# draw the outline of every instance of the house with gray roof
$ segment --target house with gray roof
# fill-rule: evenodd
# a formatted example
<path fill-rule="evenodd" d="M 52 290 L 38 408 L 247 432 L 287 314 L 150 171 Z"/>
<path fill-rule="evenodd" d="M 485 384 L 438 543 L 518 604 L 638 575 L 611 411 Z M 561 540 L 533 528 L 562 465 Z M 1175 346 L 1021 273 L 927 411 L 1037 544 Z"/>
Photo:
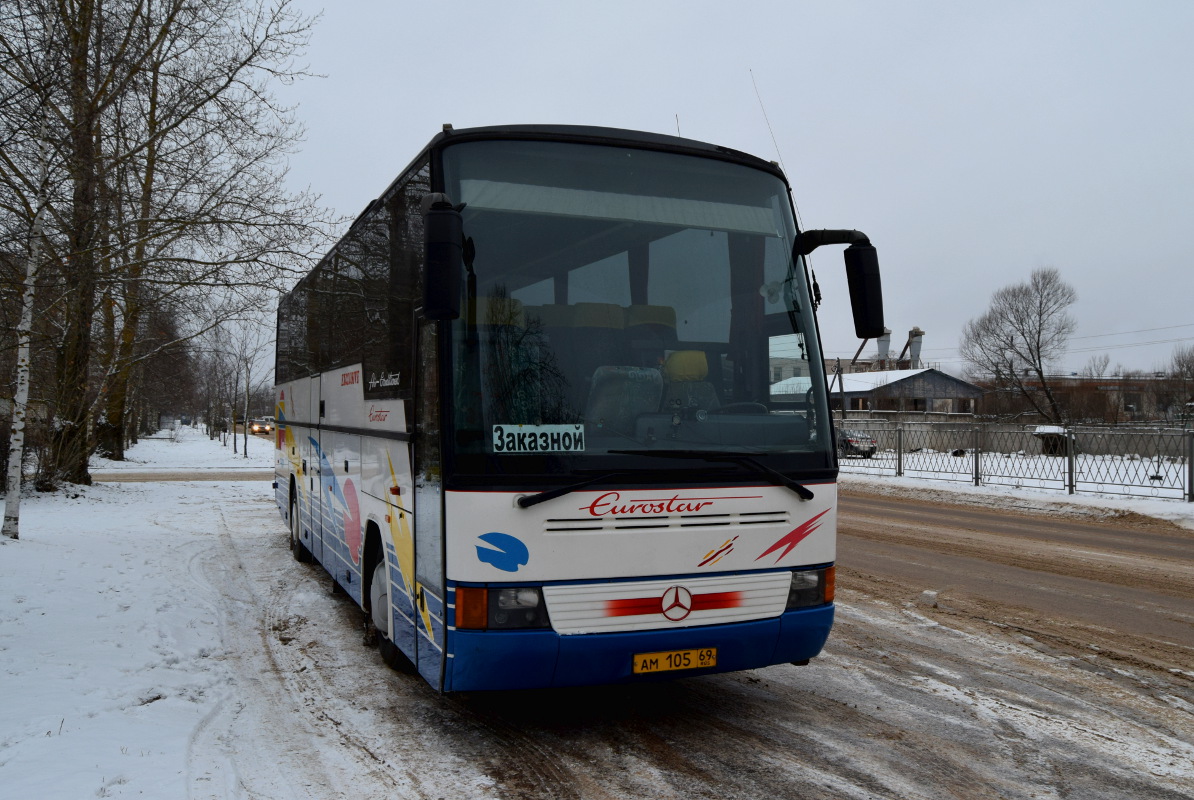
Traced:
<path fill-rule="evenodd" d="M 952 413 L 974 413 L 977 401 L 984 393 L 982 388 L 933 368 L 829 374 L 831 407 L 852 410 Z M 810 381 L 808 377 L 792 377 L 772 384 L 772 394 L 802 394 L 809 389 Z"/>

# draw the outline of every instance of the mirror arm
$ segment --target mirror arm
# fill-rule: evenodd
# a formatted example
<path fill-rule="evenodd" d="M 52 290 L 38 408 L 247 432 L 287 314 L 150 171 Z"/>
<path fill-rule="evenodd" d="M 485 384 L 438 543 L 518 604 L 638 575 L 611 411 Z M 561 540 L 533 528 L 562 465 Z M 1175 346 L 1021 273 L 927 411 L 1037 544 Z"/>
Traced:
<path fill-rule="evenodd" d="M 817 229 L 803 231 L 796 236 L 793 245 L 793 256 L 807 256 L 814 250 L 822 245 L 841 244 L 870 246 L 870 242 L 868 237 L 862 232 L 854 230 Z"/>

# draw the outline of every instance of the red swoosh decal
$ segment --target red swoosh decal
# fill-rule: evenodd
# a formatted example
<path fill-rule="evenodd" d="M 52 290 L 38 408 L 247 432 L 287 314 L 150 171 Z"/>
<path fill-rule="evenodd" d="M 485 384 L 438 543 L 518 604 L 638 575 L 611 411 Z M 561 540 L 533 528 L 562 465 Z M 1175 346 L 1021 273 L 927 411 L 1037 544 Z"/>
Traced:
<path fill-rule="evenodd" d="M 790 553 L 800 542 L 819 527 L 818 520 L 830 510 L 828 509 L 813 517 L 780 539 L 755 559 L 759 560 L 778 550 L 783 549 L 776 560 L 776 564 Z"/>

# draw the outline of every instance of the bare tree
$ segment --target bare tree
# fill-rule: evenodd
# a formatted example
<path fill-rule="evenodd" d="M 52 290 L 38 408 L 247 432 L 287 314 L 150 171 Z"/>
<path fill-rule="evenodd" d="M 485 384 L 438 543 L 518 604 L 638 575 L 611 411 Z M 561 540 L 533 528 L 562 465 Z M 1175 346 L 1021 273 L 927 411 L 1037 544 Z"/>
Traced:
<path fill-rule="evenodd" d="M 1096 378 L 1105 376 L 1110 363 L 1110 356 L 1106 353 L 1098 355 L 1092 355 L 1082 369 L 1080 373 L 1083 377 L 1090 378 Z"/>
<path fill-rule="evenodd" d="M 1064 353 L 1076 325 L 1067 310 L 1077 299 L 1076 291 L 1063 280 L 1055 268 L 1042 268 L 1033 271 L 1029 281 L 1002 288 L 993 295 L 988 310 L 981 316 L 965 324 L 960 349 L 963 358 L 979 373 L 990 376 L 998 388 L 1011 389 L 1020 395 L 1032 409 L 1049 421 L 1060 424 L 1065 421 L 1066 411 L 1059 405 L 1050 381 L 1049 369 Z"/>
<path fill-rule="evenodd" d="M 266 366 L 264 359 L 267 353 L 272 351 L 273 339 L 273 330 L 261 323 L 242 323 L 232 330 L 228 338 L 231 345 L 230 355 L 236 367 L 238 387 L 242 392 L 241 418 L 243 422 L 243 442 L 242 455 L 247 458 L 250 422 L 251 400 L 254 393 L 260 390 L 268 379 L 266 374 L 272 366 Z"/>
<path fill-rule="evenodd" d="M 1170 366 L 1170 373 L 1173 378 L 1194 384 L 1194 344 L 1176 347 L 1171 359 Z"/>
<path fill-rule="evenodd" d="M 0 207 L 14 223 L 0 222 L 0 234 L 29 230 L 35 203 L 33 108 L 45 100 L 56 145 L 46 223 L 47 327 L 57 340 L 54 385 L 46 392 L 52 417 L 51 440 L 41 470 L 42 489 L 63 480 L 88 483 L 87 460 L 99 437 L 109 454 L 120 458 L 138 365 L 160 348 L 178 344 L 155 336 L 146 321 L 153 315 L 176 314 L 175 336 L 193 337 L 228 319 L 259 312 L 274 290 L 325 246 L 330 221 L 311 195 L 290 193 L 284 188 L 285 160 L 302 134 L 290 110 L 275 103 L 269 87 L 304 73 L 293 61 L 305 45 L 310 22 L 292 9 L 289 0 L 148 0 L 77 0 L 69 5 L 50 0 L 12 0 L 0 7 L 0 160 Z"/>
<path fill-rule="evenodd" d="M 39 204 L 34 216 L 30 233 L 20 317 L 17 327 L 16 368 L 16 389 L 13 396 L 11 429 L 9 445 L 4 521 L 0 536 L 14 540 L 19 538 L 20 505 L 23 479 L 25 430 L 28 410 L 31 368 L 31 341 L 37 277 L 40 265 L 48 167 L 48 149 L 45 145 L 45 129 L 42 133 L 43 145 L 42 174 L 38 194 Z"/>
<path fill-rule="evenodd" d="M 1174 395 L 1174 402 L 1179 408 L 1183 420 L 1187 419 L 1190 411 L 1194 410 L 1194 379 L 1194 345 L 1177 346 L 1172 356 L 1169 369 L 1170 382 Z"/>

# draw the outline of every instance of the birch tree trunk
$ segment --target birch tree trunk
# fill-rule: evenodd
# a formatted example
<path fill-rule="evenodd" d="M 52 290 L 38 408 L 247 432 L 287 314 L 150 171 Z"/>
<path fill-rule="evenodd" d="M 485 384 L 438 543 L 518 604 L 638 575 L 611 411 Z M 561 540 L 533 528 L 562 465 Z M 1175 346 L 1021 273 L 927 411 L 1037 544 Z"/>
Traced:
<path fill-rule="evenodd" d="M 14 394 L 8 462 L 4 519 L 0 538 L 18 539 L 21 495 L 23 476 L 24 443 L 30 385 L 31 339 L 36 283 L 41 257 L 42 239 L 45 211 L 47 203 L 46 186 L 48 175 L 47 131 L 44 122 L 41 129 L 42 169 L 38 203 L 31 228 L 31 237 L 23 291 L 21 316 L 17 329 L 16 389 Z"/>

